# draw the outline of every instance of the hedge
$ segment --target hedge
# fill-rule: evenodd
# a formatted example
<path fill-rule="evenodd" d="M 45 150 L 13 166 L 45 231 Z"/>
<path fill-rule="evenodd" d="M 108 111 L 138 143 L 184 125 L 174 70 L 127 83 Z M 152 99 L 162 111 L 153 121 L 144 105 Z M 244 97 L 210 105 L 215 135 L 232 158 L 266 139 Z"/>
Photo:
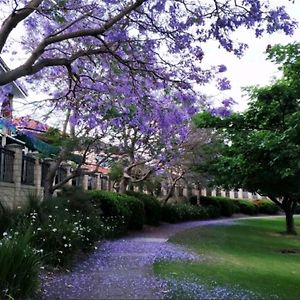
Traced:
<path fill-rule="evenodd" d="M 220 215 L 223 216 L 229 217 L 233 215 L 236 211 L 236 209 L 232 200 L 233 199 L 222 197 L 212 197 L 200 196 L 200 205 L 204 206 L 204 207 L 208 206 L 212 206 L 217 207 L 220 211 Z"/>
<path fill-rule="evenodd" d="M 160 202 L 154 197 L 150 195 L 139 192 L 129 191 L 125 193 L 136 198 L 142 201 L 144 205 L 145 213 L 145 223 L 149 225 L 151 225 L 158 226 L 160 222 L 161 218 L 162 210 Z"/>
<path fill-rule="evenodd" d="M 207 219 L 208 217 L 207 210 L 205 209 L 206 208 L 193 206 L 189 204 L 164 204 L 162 207 L 162 220 L 166 222 L 173 223 L 191 220 L 196 220 Z"/>

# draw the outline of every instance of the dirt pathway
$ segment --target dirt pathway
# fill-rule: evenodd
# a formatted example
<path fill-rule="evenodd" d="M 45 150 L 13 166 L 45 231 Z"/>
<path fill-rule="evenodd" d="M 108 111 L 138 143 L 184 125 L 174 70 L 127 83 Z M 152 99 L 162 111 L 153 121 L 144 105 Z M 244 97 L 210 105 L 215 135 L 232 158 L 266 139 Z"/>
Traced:
<path fill-rule="evenodd" d="M 100 243 L 97 249 L 87 259 L 80 263 L 69 273 L 42 274 L 41 279 L 41 287 L 42 293 L 38 298 L 47 299 L 162 299 L 166 294 L 170 286 L 170 282 L 155 277 L 153 271 L 152 266 L 155 261 L 164 260 L 184 260 L 189 261 L 201 259 L 202 258 L 182 247 L 167 242 L 168 238 L 180 231 L 200 226 L 204 226 L 213 224 L 228 225 L 232 223 L 235 219 L 220 219 L 222 220 L 202 221 L 197 221 L 174 224 L 164 224 L 158 227 L 146 227 L 144 231 L 131 233 L 122 239 L 107 241 Z M 201 299 L 247 299 L 248 292 L 241 294 L 237 294 L 236 291 L 229 291 L 225 289 L 217 289 L 213 291 L 207 291 L 203 286 L 197 285 L 196 294 Z M 196 288 L 193 284 L 189 289 L 194 289 Z"/>

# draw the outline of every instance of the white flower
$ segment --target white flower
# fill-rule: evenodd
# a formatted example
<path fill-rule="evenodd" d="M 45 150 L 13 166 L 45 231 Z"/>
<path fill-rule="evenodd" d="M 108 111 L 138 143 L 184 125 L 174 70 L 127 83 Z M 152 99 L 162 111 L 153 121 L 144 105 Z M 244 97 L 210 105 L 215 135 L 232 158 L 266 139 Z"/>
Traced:
<path fill-rule="evenodd" d="M 58 209 L 58 206 L 55 206 L 55 209 Z"/>
<path fill-rule="evenodd" d="M 64 247 L 68 247 L 68 245 L 66 244 L 64 244 Z"/>
<path fill-rule="evenodd" d="M 7 236 L 9 234 L 7 232 L 3 232 L 3 236 Z"/>
<path fill-rule="evenodd" d="M 66 239 L 66 236 L 61 237 L 64 239 Z"/>
<path fill-rule="evenodd" d="M 65 210 L 66 211 L 68 211 L 67 207 Z"/>
<path fill-rule="evenodd" d="M 55 228 L 53 228 L 52 231 L 55 232 L 58 230 Z"/>
<path fill-rule="evenodd" d="M 40 226 L 38 229 L 37 227 L 37 231 L 41 231 L 41 230 Z"/>

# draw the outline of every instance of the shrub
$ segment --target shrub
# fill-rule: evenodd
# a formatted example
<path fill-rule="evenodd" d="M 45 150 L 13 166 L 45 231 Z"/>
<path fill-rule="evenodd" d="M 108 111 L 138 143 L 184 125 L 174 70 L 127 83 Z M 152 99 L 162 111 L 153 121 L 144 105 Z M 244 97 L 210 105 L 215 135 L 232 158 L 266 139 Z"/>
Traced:
<path fill-rule="evenodd" d="M 102 211 L 102 218 L 107 226 L 106 237 L 113 237 L 117 236 L 126 232 L 129 225 L 130 220 L 131 216 L 131 212 L 128 205 L 125 201 L 121 201 L 120 194 L 115 193 L 107 191 L 95 190 L 97 191 L 90 191 L 91 198 L 91 202 L 92 202 L 94 206 Z"/>
<path fill-rule="evenodd" d="M 129 220 L 128 223 L 128 229 L 133 229 L 137 230 L 142 229 L 145 222 L 145 213 L 144 206 L 143 202 L 136 198 L 125 194 L 119 194 L 118 196 L 118 200 L 129 208 L 130 214 Z"/>
<path fill-rule="evenodd" d="M 159 201 L 154 197 L 153 196 L 138 192 L 130 191 L 125 192 L 129 195 L 134 197 L 140 200 L 144 203 L 145 215 L 145 223 L 149 225 L 153 225 L 155 226 L 159 225 L 159 224 L 161 217 L 161 205 Z"/>
<path fill-rule="evenodd" d="M 209 219 L 213 219 L 221 217 L 221 208 L 219 206 L 213 205 L 209 205 L 204 207 L 206 211 L 207 215 L 207 216 Z"/>
<path fill-rule="evenodd" d="M 16 233 L 11 237 L 6 237 L 0 240 L 0 299 L 6 298 L 15 299 L 24 299 L 29 297 L 38 289 L 38 275 L 40 267 L 40 260 L 38 256 L 29 245 L 30 235 L 28 230 L 24 236 Z"/>
<path fill-rule="evenodd" d="M 244 214 L 250 215 L 254 215 L 258 213 L 258 209 L 257 207 L 251 200 L 235 199 L 236 200 L 231 200 L 235 202 L 239 208 L 240 212 Z"/>
<path fill-rule="evenodd" d="M 235 209 L 233 201 L 231 199 L 223 197 L 212 197 L 200 196 L 200 204 L 204 206 L 204 207 L 209 206 L 214 206 L 219 208 L 220 210 L 220 214 L 223 216 L 230 217 L 235 211 Z"/>
<path fill-rule="evenodd" d="M 191 196 L 189 199 L 189 203 L 192 205 L 197 205 L 197 196 L 195 195 Z"/>
<path fill-rule="evenodd" d="M 189 204 L 164 204 L 162 207 L 162 220 L 171 223 L 179 222 L 183 221 L 201 219 L 206 219 L 207 217 L 207 213 L 205 208 L 193 206 Z"/>
<path fill-rule="evenodd" d="M 280 209 L 275 203 L 270 200 L 264 199 L 260 199 L 262 200 L 253 200 L 254 205 L 257 207 L 259 213 L 266 214 L 270 214 L 270 215 L 278 213 Z"/>
<path fill-rule="evenodd" d="M 46 264 L 55 265 L 64 265 L 69 264 L 76 253 L 81 250 L 85 251 L 93 247 L 95 242 L 103 238 L 105 230 L 101 217 L 97 211 L 93 209 L 91 202 L 86 201 L 85 205 L 73 205 L 80 202 L 72 197 L 71 200 L 55 197 L 42 203 L 40 211 L 43 215 L 42 219 L 38 217 L 38 213 L 34 211 L 27 215 L 27 220 L 23 222 L 22 227 L 26 228 L 29 224 L 33 229 L 32 245 L 40 250 L 44 254 L 43 259 Z"/>
<path fill-rule="evenodd" d="M 145 215 L 143 202 L 139 200 L 134 197 L 124 194 L 120 194 L 106 191 L 91 191 L 91 198 L 94 204 L 99 206 L 103 213 L 103 217 L 106 219 L 109 218 L 110 222 L 113 220 L 119 222 L 120 219 L 124 221 L 120 224 L 116 224 L 119 228 L 121 233 L 125 232 L 128 229 L 142 229 L 144 224 L 145 219 Z"/>
<path fill-rule="evenodd" d="M 82 250 L 87 250 L 93 247 L 94 243 L 99 240 L 104 236 L 104 225 L 101 220 L 101 216 L 85 216 L 80 213 L 73 214 L 66 210 L 64 218 L 62 212 L 57 214 L 49 215 L 47 221 L 41 223 L 35 223 L 34 213 L 31 215 L 32 219 L 33 234 L 32 239 L 32 245 L 44 254 L 43 259 L 45 263 L 56 266 L 59 265 L 68 265 L 72 260 L 75 254 Z M 61 210 L 58 206 L 57 211 Z"/>
<path fill-rule="evenodd" d="M 91 194 L 83 190 L 82 188 L 78 187 L 73 187 L 69 186 L 63 188 L 59 198 L 62 198 L 68 200 L 68 208 L 73 212 L 79 211 L 84 214 L 88 215 L 94 212 L 95 210 L 91 202 Z"/>

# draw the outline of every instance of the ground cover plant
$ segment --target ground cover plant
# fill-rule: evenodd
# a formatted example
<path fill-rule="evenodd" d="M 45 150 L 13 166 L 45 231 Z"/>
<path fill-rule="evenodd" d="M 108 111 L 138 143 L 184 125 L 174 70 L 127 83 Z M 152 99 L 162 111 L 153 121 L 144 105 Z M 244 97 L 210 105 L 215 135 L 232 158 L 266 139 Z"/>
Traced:
<path fill-rule="evenodd" d="M 190 263 L 170 262 L 160 262 L 155 265 L 155 272 L 164 277 L 173 277 L 186 282 L 194 282 L 198 280 L 198 283 L 203 284 L 212 289 L 216 287 L 225 287 L 235 289 L 244 289 L 253 291 L 257 299 L 298 299 L 300 294 L 298 288 L 300 280 L 300 238 L 296 236 L 289 236 L 281 233 L 285 218 L 279 217 L 274 218 L 245 220 L 236 221 L 233 225 L 223 226 L 213 226 L 197 228 L 180 233 L 170 239 L 171 242 L 183 245 L 201 255 L 203 259 L 197 262 Z M 300 226 L 300 219 L 296 217 L 296 225 Z"/>

